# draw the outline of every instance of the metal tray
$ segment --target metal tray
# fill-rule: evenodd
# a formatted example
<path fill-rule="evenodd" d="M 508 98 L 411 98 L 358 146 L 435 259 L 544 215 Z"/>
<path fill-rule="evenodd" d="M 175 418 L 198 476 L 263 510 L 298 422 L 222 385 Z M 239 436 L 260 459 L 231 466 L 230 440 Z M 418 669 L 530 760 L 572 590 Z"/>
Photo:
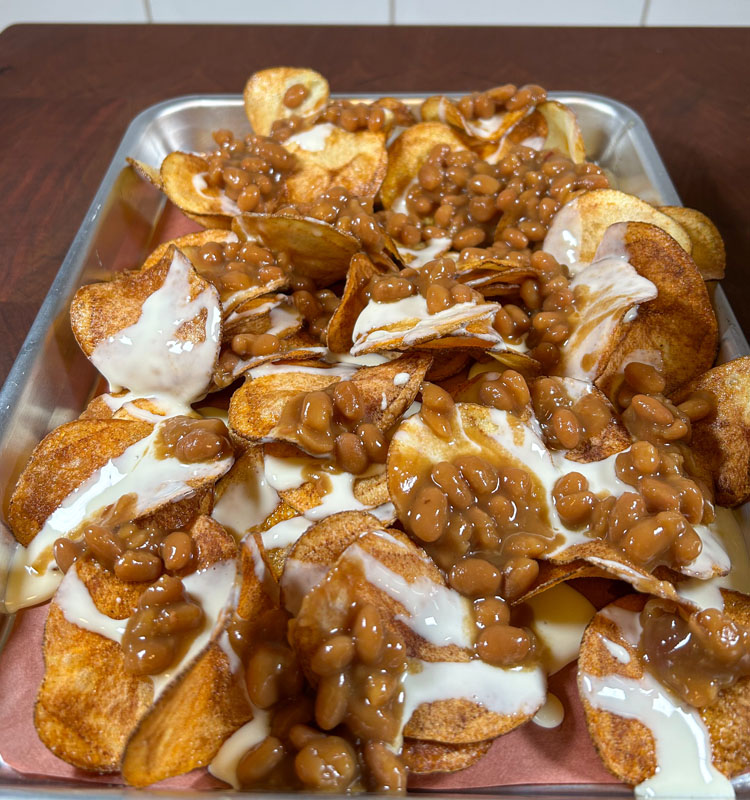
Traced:
<path fill-rule="evenodd" d="M 118 271 L 139 265 L 158 242 L 167 201 L 160 192 L 137 177 L 126 164 L 126 156 L 157 166 L 171 150 L 206 151 L 213 148 L 211 131 L 226 127 L 238 133 L 250 132 L 241 97 L 233 95 L 183 96 L 154 105 L 139 114 L 129 126 L 119 146 L 0 393 L 0 476 L 4 515 L 12 486 L 36 444 L 52 429 L 79 416 L 99 382 L 98 374 L 75 342 L 69 323 L 68 308 L 77 289 L 85 284 L 109 278 Z M 616 187 L 655 204 L 677 205 L 681 202 L 642 119 L 631 108 L 604 96 L 580 92 L 552 92 L 551 97 L 568 105 L 577 115 L 589 157 L 614 175 Z M 0 798 L 69 798 L 75 796 L 118 798 L 135 795 L 132 789 L 80 783 L 75 786 L 26 780 L 4 765 L 0 753 Z M 492 796 L 599 797 L 633 796 L 625 786 L 507 786 L 478 793 Z M 715 288 L 713 298 L 720 329 L 720 362 L 750 353 L 750 347 L 720 285 Z M 4 595 L 8 561 L 16 542 L 0 519 L 0 599 Z M 0 649 L 10 632 L 12 618 L 3 614 L 0 600 Z M 750 774 L 734 782 L 740 796 L 750 796 Z M 746 542 L 750 546 L 750 511 L 742 509 Z M 417 106 L 424 96 L 395 95 L 409 105 Z M 186 797 L 195 793 L 160 791 L 158 797 Z M 351 100 L 373 100 L 371 95 L 348 95 Z M 154 793 L 138 791 L 137 797 L 158 796 Z"/>

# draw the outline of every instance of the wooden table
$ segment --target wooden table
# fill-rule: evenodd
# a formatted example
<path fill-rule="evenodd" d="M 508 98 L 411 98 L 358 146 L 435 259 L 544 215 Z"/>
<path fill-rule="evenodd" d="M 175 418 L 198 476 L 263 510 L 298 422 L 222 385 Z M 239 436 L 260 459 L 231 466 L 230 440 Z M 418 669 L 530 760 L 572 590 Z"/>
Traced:
<path fill-rule="evenodd" d="M 328 76 L 333 92 L 454 91 L 485 88 L 503 82 L 538 82 L 549 89 L 594 91 L 624 101 L 644 117 L 684 203 L 706 212 L 722 230 L 728 248 L 728 276 L 724 284 L 745 332 L 750 334 L 750 230 L 747 198 L 750 181 L 750 82 L 746 81 L 750 29 L 445 28 L 441 27 L 167 26 L 27 25 L 11 27 L 0 34 L 0 179 L 2 213 L 0 303 L 0 381 L 6 376 L 126 127 L 135 114 L 159 100 L 190 93 L 240 93 L 250 72 L 279 63 L 311 66 Z"/>

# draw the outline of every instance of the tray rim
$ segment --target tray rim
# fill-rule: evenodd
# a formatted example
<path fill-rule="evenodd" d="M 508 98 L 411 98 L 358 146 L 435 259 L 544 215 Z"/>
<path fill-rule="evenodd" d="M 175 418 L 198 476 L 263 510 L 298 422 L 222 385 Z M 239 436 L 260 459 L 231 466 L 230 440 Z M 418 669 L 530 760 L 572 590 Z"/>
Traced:
<path fill-rule="evenodd" d="M 150 125 L 163 114 L 195 107 L 242 107 L 243 95 L 232 93 L 180 95 L 160 101 L 143 109 L 132 118 L 121 138 L 90 204 L 11 367 L 0 391 L 0 449 L 4 444 L 7 424 L 13 409 L 30 378 L 29 372 L 52 322 L 61 311 L 79 277 L 74 268 L 79 254 L 86 248 L 102 211 L 131 150 Z M 206 793 L 197 790 L 163 791 L 128 787 L 116 784 L 66 783 L 62 780 L 26 778 L 7 767 L 0 754 L 0 800 L 36 797 L 61 800 L 83 795 L 88 798 L 123 798 L 135 795 L 144 798 L 195 797 Z M 637 136 L 635 144 L 654 181 L 654 185 L 666 205 L 683 205 L 644 119 L 632 107 L 606 95 L 582 91 L 555 90 L 548 93 L 550 98 L 564 103 L 579 100 L 601 106 L 608 113 L 614 111 L 625 122 L 620 135 L 632 130 Z M 448 792 L 417 791 L 419 795 L 439 798 L 489 796 L 497 798 L 540 796 L 547 798 L 596 798 L 633 797 L 632 790 L 622 784 L 527 784 Z M 740 350 L 750 353 L 747 337 L 741 328 L 721 284 L 717 282 L 714 289 L 714 307 L 724 316 L 726 326 L 735 331 Z M 299 793 L 257 793 L 220 790 L 215 796 L 299 798 Z M 0 651 L 11 632 L 14 616 L 0 611 Z M 750 772 L 733 781 L 738 797 L 750 797 Z M 382 93 L 331 93 L 334 99 L 368 100 L 380 97 Z M 400 100 L 419 102 L 431 94 L 416 92 L 397 92 L 388 95 Z M 451 96 L 467 92 L 451 92 Z"/>

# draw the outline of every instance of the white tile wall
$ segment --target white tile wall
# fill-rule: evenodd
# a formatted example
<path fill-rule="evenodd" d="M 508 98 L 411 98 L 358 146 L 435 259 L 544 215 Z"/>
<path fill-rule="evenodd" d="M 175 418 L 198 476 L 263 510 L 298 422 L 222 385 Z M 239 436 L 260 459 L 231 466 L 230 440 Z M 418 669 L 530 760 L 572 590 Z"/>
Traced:
<path fill-rule="evenodd" d="M 192 22 L 263 23 L 374 24 L 388 24 L 390 20 L 390 0 L 210 0 L 150 0 L 152 21 L 157 23 Z"/>
<path fill-rule="evenodd" d="M 649 0 L 645 18 L 645 25 L 662 26 L 680 25 L 685 26 L 750 26 L 750 0 Z"/>
<path fill-rule="evenodd" d="M 135 23 L 148 21 L 146 0 L 60 0 L 56 2 L 52 0 L 0 0 L 0 30 L 19 22 L 93 22 L 116 23 Z"/>
<path fill-rule="evenodd" d="M 62 0 L 0 0 L 0 30 L 17 22 L 117 22 L 200 23 L 212 21 L 231 23 L 407 24 L 560 25 L 631 25 L 676 26 L 713 25 L 750 26 L 750 0 L 535 0 L 526 3 L 515 0 L 355 0 L 63 0 Z"/>
<path fill-rule="evenodd" d="M 395 20 L 396 24 L 483 25 L 636 25 L 640 24 L 645 0 L 534 0 L 530 2 L 519 2 L 515 0 L 472 0 L 465 2 L 454 0 L 395 0 Z"/>

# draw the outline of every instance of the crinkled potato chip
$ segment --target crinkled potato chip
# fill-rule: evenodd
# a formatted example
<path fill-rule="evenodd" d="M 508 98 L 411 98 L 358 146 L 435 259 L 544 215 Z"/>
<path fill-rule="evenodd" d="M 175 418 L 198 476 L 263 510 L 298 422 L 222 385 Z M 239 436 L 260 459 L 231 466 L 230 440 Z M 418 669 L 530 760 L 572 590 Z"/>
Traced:
<path fill-rule="evenodd" d="M 721 280 L 725 277 L 726 257 L 724 243 L 720 233 L 712 221 L 706 216 L 697 210 L 676 206 L 663 206 L 658 209 L 671 217 L 686 230 L 690 238 L 692 245 L 691 255 L 704 280 Z"/>
<path fill-rule="evenodd" d="M 586 159 L 584 142 L 578 122 L 573 111 L 557 101 L 545 101 L 537 106 L 537 111 L 544 116 L 547 126 L 547 133 L 541 150 L 554 149 L 566 155 L 575 163 L 583 163 Z"/>
<path fill-rule="evenodd" d="M 363 198 L 374 198 L 382 183 L 386 173 L 388 158 L 383 135 L 366 130 L 353 133 L 324 122 L 326 136 L 322 148 L 318 143 L 317 136 L 313 143 L 301 138 L 307 134 L 291 137 L 284 144 L 285 148 L 296 157 L 297 167 L 285 180 L 285 190 L 290 203 L 311 203 L 320 194 L 334 187 L 342 187 L 350 193 Z"/>
<path fill-rule="evenodd" d="M 466 146 L 460 136 L 444 123 L 431 121 L 418 123 L 404 130 L 388 148 L 388 167 L 380 189 L 380 200 L 385 208 L 392 208 L 398 199 L 402 198 L 432 149 L 437 145 L 446 145 L 453 150 L 465 150 Z"/>
<path fill-rule="evenodd" d="M 244 94 L 245 111 L 254 131 L 264 136 L 269 136 L 274 121 L 295 115 L 304 118 L 312 118 L 323 110 L 329 99 L 329 88 L 327 80 L 314 70 L 306 68 L 284 67 L 275 67 L 254 72 L 245 85 Z"/>
<path fill-rule="evenodd" d="M 693 380 L 673 393 L 671 399 L 676 405 L 690 400 L 691 395 L 706 393 L 709 407 L 715 406 L 708 415 L 692 423 L 691 449 L 696 459 L 712 477 L 716 493 L 716 501 L 721 505 L 736 506 L 744 502 L 750 495 L 750 357 L 742 357 L 713 368 Z"/>

